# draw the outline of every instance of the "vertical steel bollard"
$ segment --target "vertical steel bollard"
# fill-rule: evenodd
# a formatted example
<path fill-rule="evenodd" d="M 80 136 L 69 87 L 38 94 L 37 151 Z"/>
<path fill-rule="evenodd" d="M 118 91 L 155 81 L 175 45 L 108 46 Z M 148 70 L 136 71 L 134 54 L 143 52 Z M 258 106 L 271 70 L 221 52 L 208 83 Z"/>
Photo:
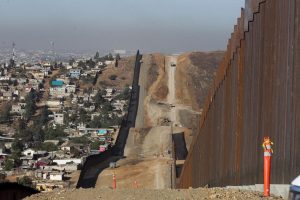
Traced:
<path fill-rule="evenodd" d="M 115 173 L 113 173 L 113 179 L 112 188 L 115 189 L 116 189 L 117 186 Z"/>
<path fill-rule="evenodd" d="M 262 145 L 262 146 L 264 150 L 264 195 L 265 197 L 269 197 L 270 195 L 270 182 L 271 164 L 271 157 L 273 152 L 272 148 L 273 142 L 272 143 L 269 137 L 264 137 L 264 141 Z"/>

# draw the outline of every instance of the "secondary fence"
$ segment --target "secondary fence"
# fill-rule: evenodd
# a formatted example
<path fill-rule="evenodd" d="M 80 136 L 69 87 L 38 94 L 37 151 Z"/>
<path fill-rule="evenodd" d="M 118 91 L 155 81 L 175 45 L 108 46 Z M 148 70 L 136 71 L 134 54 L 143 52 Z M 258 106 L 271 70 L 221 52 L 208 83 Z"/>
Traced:
<path fill-rule="evenodd" d="M 200 123 L 200 131 L 194 138 L 187 158 L 184 165 L 177 187 L 182 188 L 205 186 L 218 186 L 263 183 L 263 151 L 261 144 L 265 135 L 269 135 L 274 142 L 274 153 L 272 162 L 271 183 L 288 183 L 300 173 L 300 155 L 299 151 L 300 133 L 300 8 L 300 0 L 247 0 L 245 10 L 242 9 L 241 15 L 228 43 L 227 52 L 218 70 L 213 87 L 207 99 Z"/>
<path fill-rule="evenodd" d="M 116 142 L 114 146 L 106 151 L 99 154 L 95 155 L 88 156 L 82 168 L 78 182 L 76 187 L 79 188 L 81 187 L 86 188 L 94 187 L 98 178 L 99 173 L 104 169 L 109 167 L 109 162 L 112 156 L 117 156 L 116 159 L 118 159 L 118 156 L 123 156 L 124 150 L 129 132 L 130 128 L 135 126 L 135 120 L 137 115 L 139 96 L 139 84 L 138 86 L 141 63 L 142 56 L 138 51 L 136 55 L 136 59 L 135 63 L 131 94 L 129 102 L 128 111 L 122 122 Z M 94 169 L 97 168 L 97 170 Z"/>
<path fill-rule="evenodd" d="M 130 128 L 135 127 L 135 123 L 138 110 L 139 98 L 139 94 L 140 90 L 139 81 L 140 72 L 142 55 L 141 55 L 138 50 L 136 57 L 133 80 L 131 94 L 128 109 L 127 115 L 125 119 L 122 123 L 122 125 L 119 132 L 115 146 L 114 153 L 123 156 L 126 143 Z"/>

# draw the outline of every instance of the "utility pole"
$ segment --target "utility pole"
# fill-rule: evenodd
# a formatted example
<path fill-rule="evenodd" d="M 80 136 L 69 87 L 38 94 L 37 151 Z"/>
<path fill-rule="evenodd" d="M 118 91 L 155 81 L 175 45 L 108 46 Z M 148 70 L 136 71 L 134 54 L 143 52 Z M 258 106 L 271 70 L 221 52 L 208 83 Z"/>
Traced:
<path fill-rule="evenodd" d="M 54 49 L 54 45 L 55 45 L 54 41 L 51 41 L 50 43 L 51 47 L 51 51 L 53 59 L 52 62 L 56 63 L 54 62 L 56 62 L 56 53 Z"/>

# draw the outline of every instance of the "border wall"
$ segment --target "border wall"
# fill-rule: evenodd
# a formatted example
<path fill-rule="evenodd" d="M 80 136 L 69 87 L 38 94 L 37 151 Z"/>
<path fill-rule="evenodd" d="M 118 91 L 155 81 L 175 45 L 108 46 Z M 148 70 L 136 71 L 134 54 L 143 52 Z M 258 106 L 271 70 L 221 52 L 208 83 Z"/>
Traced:
<path fill-rule="evenodd" d="M 263 183 L 263 150 L 261 146 L 265 135 L 269 135 L 274 142 L 274 154 L 272 158 L 271 183 L 288 183 L 300 173 L 300 69 L 300 0 L 247 0 L 244 8 L 241 12 L 241 16 L 238 20 L 227 46 L 227 52 L 219 67 L 213 86 L 207 98 L 199 126 L 200 130 L 194 138 L 180 177 L 177 183 L 178 188 L 209 186 L 244 185 L 259 183 Z"/>
<path fill-rule="evenodd" d="M 79 187 L 87 188 L 94 187 L 98 178 L 98 176 L 104 169 L 109 167 L 109 159 L 113 156 L 117 156 L 116 160 L 119 158 L 118 156 L 123 156 L 127 138 L 129 133 L 129 129 L 135 126 L 135 121 L 137 114 L 139 98 L 139 87 L 138 83 L 139 79 L 141 63 L 142 55 L 137 51 L 135 64 L 134 71 L 131 94 L 129 102 L 128 111 L 126 115 L 122 121 L 118 136 L 115 145 L 110 149 L 106 151 L 96 155 L 91 155 L 87 157 L 85 162 L 82 168 L 78 182 L 76 188 L 81 188 Z M 89 170 L 96 167 L 99 169 L 91 171 Z"/>

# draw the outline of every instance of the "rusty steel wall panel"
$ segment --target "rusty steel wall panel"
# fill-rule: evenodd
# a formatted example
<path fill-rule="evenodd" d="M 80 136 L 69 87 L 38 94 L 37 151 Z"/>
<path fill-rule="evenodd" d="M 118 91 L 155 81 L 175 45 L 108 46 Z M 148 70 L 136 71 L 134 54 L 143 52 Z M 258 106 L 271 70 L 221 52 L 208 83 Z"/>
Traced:
<path fill-rule="evenodd" d="M 300 173 L 300 152 L 298 154 L 300 137 L 300 17 L 300 2 L 296 0 L 246 0 L 246 9 L 241 11 L 241 15 L 228 42 L 227 49 L 224 58 L 219 67 L 211 90 L 208 95 L 199 124 L 199 132 L 194 138 L 177 185 L 180 188 L 206 186 L 218 186 L 263 183 L 263 151 L 261 144 L 264 136 L 269 134 L 274 142 L 274 148 L 275 152 L 272 159 L 271 183 L 288 183 Z"/>

